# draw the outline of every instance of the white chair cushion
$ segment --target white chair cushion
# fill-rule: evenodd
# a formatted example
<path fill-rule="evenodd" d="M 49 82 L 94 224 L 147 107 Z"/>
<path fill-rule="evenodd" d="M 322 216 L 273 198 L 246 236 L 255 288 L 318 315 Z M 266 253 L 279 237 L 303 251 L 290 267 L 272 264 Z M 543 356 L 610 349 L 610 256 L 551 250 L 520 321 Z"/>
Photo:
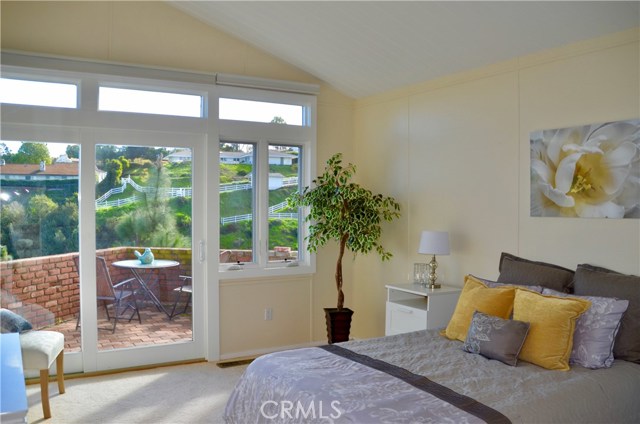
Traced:
<path fill-rule="evenodd" d="M 48 369 L 55 360 L 58 355 L 64 348 L 64 337 L 62 333 L 51 331 L 30 331 L 20 334 L 20 341 L 22 354 L 23 368 L 26 370 L 36 370 Z"/>

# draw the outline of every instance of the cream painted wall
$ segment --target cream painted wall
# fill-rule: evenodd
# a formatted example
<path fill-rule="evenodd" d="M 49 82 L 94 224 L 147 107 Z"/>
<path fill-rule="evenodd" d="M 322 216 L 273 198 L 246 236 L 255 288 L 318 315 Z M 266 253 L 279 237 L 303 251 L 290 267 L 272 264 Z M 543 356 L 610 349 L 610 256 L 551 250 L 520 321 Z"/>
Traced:
<path fill-rule="evenodd" d="M 384 233 L 384 245 L 394 247 L 395 259 L 384 266 L 374 257 L 358 260 L 354 268 L 356 316 L 355 335 L 360 338 L 378 336 L 384 333 L 385 283 L 406 282 L 413 263 L 429 261 L 416 253 L 420 231 L 425 229 L 450 231 L 451 255 L 438 258 L 446 284 L 462 286 L 464 275 L 470 273 L 489 278 L 497 277 L 499 252 L 506 251 L 528 258 L 552 262 L 571 268 L 586 262 L 608 267 L 626 273 L 640 274 L 640 219 L 617 220 L 554 218 L 533 218 L 529 216 L 529 133 L 534 130 L 569 126 L 640 117 L 639 33 L 637 29 L 521 58 L 356 101 L 355 122 L 356 159 L 365 182 L 374 189 L 394 195 L 403 204 L 403 220 Z"/>
<path fill-rule="evenodd" d="M 21 2 L 1 1 L 1 41 L 3 49 L 179 69 L 207 72 L 219 72 L 321 84 L 318 100 L 318 135 L 317 140 L 318 170 L 335 151 L 343 151 L 347 157 L 352 156 L 353 121 L 352 114 L 353 101 L 316 78 L 241 41 L 206 25 L 163 2 Z M 220 356 L 226 358 L 276 349 L 283 346 L 299 346 L 326 339 L 323 307 L 332 307 L 337 303 L 333 278 L 335 253 L 330 246 L 318 253 L 316 275 L 294 279 L 236 281 L 220 283 Z M 273 307 L 273 321 L 264 321 L 264 307 Z M 352 271 L 348 266 L 344 272 L 348 274 Z"/>

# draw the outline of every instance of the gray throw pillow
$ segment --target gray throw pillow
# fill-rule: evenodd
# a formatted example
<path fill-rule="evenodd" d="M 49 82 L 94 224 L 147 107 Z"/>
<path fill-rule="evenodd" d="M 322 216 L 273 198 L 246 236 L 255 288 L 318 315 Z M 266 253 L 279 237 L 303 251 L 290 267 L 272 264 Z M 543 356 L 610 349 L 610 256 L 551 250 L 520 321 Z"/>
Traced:
<path fill-rule="evenodd" d="M 518 356 L 523 345 L 529 330 L 530 324 L 526 322 L 513 320 L 509 320 L 475 311 L 462 349 L 468 352 L 481 355 L 487 358 L 497 360 L 511 366 L 516 366 Z"/>
<path fill-rule="evenodd" d="M 576 322 L 573 340 L 573 346 L 570 358 L 570 363 L 593 369 L 610 367 L 613 363 L 614 359 L 613 351 L 615 339 L 620 327 L 621 320 L 629 304 L 628 300 L 621 300 L 607 297 L 587 296 L 580 296 L 572 294 L 566 294 L 545 288 L 542 294 L 563 297 L 572 297 L 581 298 L 591 301 L 591 306 Z"/>
<path fill-rule="evenodd" d="M 613 352 L 615 358 L 634 362 L 640 364 L 640 276 L 627 275 L 603 268 L 586 264 L 582 264 L 577 266 L 574 289 L 576 295 L 581 295 L 611 297 L 628 300 L 629 304 L 627 310 L 622 318 L 620 328 L 616 337 Z"/>
<path fill-rule="evenodd" d="M 570 292 L 575 272 L 557 265 L 521 258 L 511 254 L 503 252 L 500 259 L 499 268 L 500 273 L 497 282 L 504 284 L 524 285 L 531 286 L 540 286 L 563 292 Z"/>
<path fill-rule="evenodd" d="M 16 332 L 21 333 L 32 329 L 32 325 L 25 319 L 19 315 L 7 309 L 2 308 L 0 311 L 1 333 L 14 333 Z"/>

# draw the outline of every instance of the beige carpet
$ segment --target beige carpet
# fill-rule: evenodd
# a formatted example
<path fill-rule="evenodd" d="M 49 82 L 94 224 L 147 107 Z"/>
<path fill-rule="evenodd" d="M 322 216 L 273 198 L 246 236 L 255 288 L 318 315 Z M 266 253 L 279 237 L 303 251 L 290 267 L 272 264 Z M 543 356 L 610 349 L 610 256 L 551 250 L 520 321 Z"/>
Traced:
<path fill-rule="evenodd" d="M 27 386 L 29 410 L 27 418 L 29 423 L 44 423 L 48 424 L 63 423 L 116 423 L 120 424 L 137 423 L 221 423 L 224 407 L 231 392 L 247 365 L 224 368 L 220 368 L 213 363 L 197 363 L 113 374 L 104 376 L 72 379 L 65 381 L 66 393 L 59 396 L 56 382 L 51 382 L 49 387 L 52 418 L 48 420 L 43 420 L 39 384 Z"/>

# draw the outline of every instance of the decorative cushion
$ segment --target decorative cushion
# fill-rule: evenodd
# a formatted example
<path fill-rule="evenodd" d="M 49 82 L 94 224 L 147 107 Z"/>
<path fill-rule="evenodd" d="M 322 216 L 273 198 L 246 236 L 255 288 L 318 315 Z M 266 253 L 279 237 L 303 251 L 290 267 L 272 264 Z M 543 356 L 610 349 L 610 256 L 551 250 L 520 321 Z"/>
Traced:
<path fill-rule="evenodd" d="M 473 316 L 465 342 L 462 349 L 470 353 L 479 354 L 490 359 L 495 359 L 511 366 L 516 366 L 518 356 L 526 338 L 530 325 L 525 322 L 512 320 L 508 320 L 485 314 L 476 310 Z"/>
<path fill-rule="evenodd" d="M 544 289 L 543 294 L 564 297 L 582 298 L 591 301 L 591 307 L 577 320 L 574 335 L 572 352 L 570 358 L 570 363 L 593 369 L 610 367 L 614 360 L 613 350 L 615 338 L 620 326 L 621 319 L 629 304 L 627 300 L 593 296 L 582 296 L 565 294 L 549 289 Z"/>
<path fill-rule="evenodd" d="M 574 271 L 549 263 L 533 261 L 518 257 L 508 253 L 503 252 L 500 259 L 499 268 L 500 273 L 497 282 L 522 285 L 540 286 L 563 292 L 569 292 L 572 285 L 574 275 Z"/>
<path fill-rule="evenodd" d="M 16 332 L 21 333 L 32 329 L 32 325 L 25 319 L 21 316 L 7 309 L 2 308 L 0 311 L 1 333 L 12 333 Z"/>
<path fill-rule="evenodd" d="M 519 356 L 521 360 L 535 364 L 547 369 L 560 370 L 569 370 L 569 360 L 572 349 L 575 326 L 577 319 L 592 305 L 588 300 L 575 298 L 564 298 L 552 296 L 547 296 L 526 290 L 518 289 L 515 295 L 513 316 L 515 320 L 530 322 L 530 329 Z"/>
<path fill-rule="evenodd" d="M 613 349 L 614 358 L 640 363 L 640 276 L 620 274 L 609 269 L 582 264 L 577 267 L 575 282 L 575 294 L 582 295 L 609 297 L 628 300 L 629 304 L 627 310 L 622 318 L 620 326 Z"/>
<path fill-rule="evenodd" d="M 494 288 L 487 288 L 482 282 L 469 275 L 465 277 L 465 283 L 452 317 L 446 328 L 442 333 L 446 337 L 453 340 L 465 341 L 474 312 L 478 311 L 503 318 L 509 318 L 513 307 L 513 302 L 515 291 L 514 287 Z"/>

